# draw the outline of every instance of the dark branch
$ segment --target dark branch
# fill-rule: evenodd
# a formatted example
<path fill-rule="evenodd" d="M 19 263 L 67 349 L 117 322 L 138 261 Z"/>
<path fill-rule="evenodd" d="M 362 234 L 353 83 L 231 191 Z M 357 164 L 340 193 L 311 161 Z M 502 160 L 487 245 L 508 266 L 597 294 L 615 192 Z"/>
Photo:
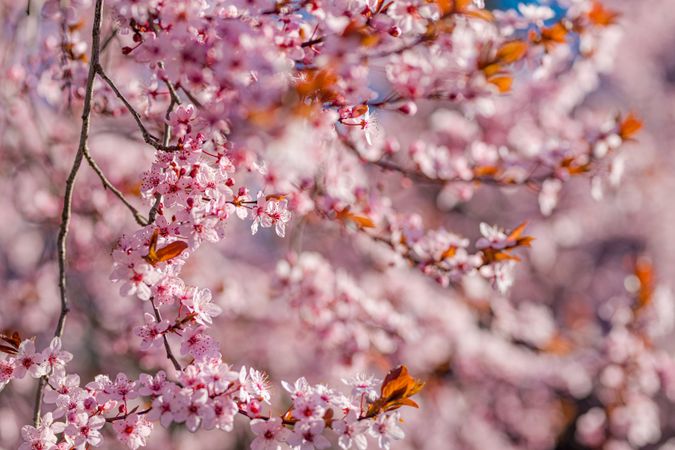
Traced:
<path fill-rule="evenodd" d="M 130 113 L 136 122 L 141 132 L 144 141 L 156 149 L 162 151 L 175 151 L 180 149 L 180 146 L 167 146 L 162 144 L 157 137 L 156 137 L 149 132 L 143 123 L 140 113 L 134 108 L 113 82 L 106 74 L 101 65 L 97 63 L 95 67 L 96 72 L 108 85 Z"/>
<path fill-rule="evenodd" d="M 67 294 L 66 263 L 67 251 L 67 239 L 72 212 L 72 203 L 75 180 L 84 156 L 88 151 L 87 142 L 89 134 L 93 89 L 100 52 L 100 36 L 103 0 L 96 0 L 92 33 L 92 44 L 91 55 L 82 114 L 82 124 L 78 148 L 74 161 L 66 182 L 61 220 L 57 243 L 58 247 L 59 282 L 59 290 L 61 302 L 61 310 L 55 332 L 55 337 L 62 337 L 66 319 L 69 310 L 69 304 Z M 47 382 L 47 375 L 40 378 L 36 394 L 33 422 L 37 428 L 40 421 L 43 392 Z"/>
<path fill-rule="evenodd" d="M 84 156 L 90 166 L 98 176 L 104 188 L 112 192 L 130 211 L 134 217 L 135 221 L 141 226 L 146 226 L 148 222 L 133 205 L 128 202 L 124 196 L 107 178 L 91 155 L 87 148 L 84 153 Z"/>
<path fill-rule="evenodd" d="M 182 371 L 182 367 L 175 357 L 171 349 L 170 345 L 166 336 L 166 334 L 162 335 L 166 353 L 167 358 L 171 361 L 176 371 Z M 159 310 L 154 303 L 154 299 L 151 298 L 151 303 L 155 317 L 157 322 L 161 322 L 162 318 Z"/>

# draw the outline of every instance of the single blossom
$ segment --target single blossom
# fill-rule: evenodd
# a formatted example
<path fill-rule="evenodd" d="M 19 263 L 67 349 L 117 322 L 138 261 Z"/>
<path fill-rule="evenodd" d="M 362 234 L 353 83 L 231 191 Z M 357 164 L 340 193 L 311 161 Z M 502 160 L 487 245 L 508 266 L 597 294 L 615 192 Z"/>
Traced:
<path fill-rule="evenodd" d="M 378 440 L 378 444 L 381 449 L 388 450 L 391 448 L 391 441 L 403 439 L 405 435 L 399 425 L 400 419 L 398 412 L 390 414 L 383 414 L 378 417 L 372 425 L 369 431 L 372 436 Z"/>
<path fill-rule="evenodd" d="M 73 359 L 73 355 L 71 353 L 62 350 L 62 345 L 60 337 L 54 337 L 51 342 L 48 348 L 42 351 L 42 357 L 47 365 L 52 371 L 58 368 L 62 368 Z"/>
<path fill-rule="evenodd" d="M 153 426 L 152 423 L 140 415 L 134 413 L 121 420 L 115 421 L 112 426 L 118 440 L 132 450 L 135 450 L 146 445 Z"/>
<path fill-rule="evenodd" d="M 72 443 L 75 447 L 84 447 L 89 446 L 98 447 L 102 442 L 103 438 L 100 431 L 106 423 L 105 418 L 101 416 L 90 416 L 85 413 L 80 413 L 75 416 L 75 420 L 73 420 L 65 427 L 65 433 L 68 441 Z"/>
<path fill-rule="evenodd" d="M 30 340 L 25 340 L 20 344 L 18 352 L 15 358 L 15 363 L 14 378 L 21 379 L 28 373 L 31 377 L 36 378 L 46 375 L 49 369 L 45 361 L 44 356 L 40 353 L 36 353 L 34 341 Z"/>
<path fill-rule="evenodd" d="M 254 440 L 251 443 L 251 450 L 280 450 L 288 439 L 290 431 L 284 427 L 281 419 L 277 417 L 273 417 L 268 420 L 258 419 L 252 420 L 250 424 L 251 429 L 256 436 Z"/>
<path fill-rule="evenodd" d="M 325 425 L 323 420 L 299 421 L 294 427 L 293 433 L 287 439 L 288 444 L 295 449 L 300 450 L 320 450 L 330 447 L 330 442 L 323 434 Z"/>
<path fill-rule="evenodd" d="M 144 313 L 145 325 L 134 328 L 134 333 L 142 339 L 140 345 L 141 350 L 147 350 L 160 347 L 162 344 L 162 338 L 169 327 L 169 323 L 167 320 L 157 321 L 154 316 L 148 313 Z"/>

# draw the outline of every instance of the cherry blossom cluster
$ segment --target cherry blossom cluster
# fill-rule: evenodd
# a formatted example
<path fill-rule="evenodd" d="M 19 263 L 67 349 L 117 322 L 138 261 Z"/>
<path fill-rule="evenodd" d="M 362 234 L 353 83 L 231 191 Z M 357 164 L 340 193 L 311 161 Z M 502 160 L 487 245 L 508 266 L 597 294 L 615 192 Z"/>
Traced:
<path fill-rule="evenodd" d="M 48 377 L 48 386 L 43 401 L 54 406 L 53 411 L 46 413 L 38 426 L 24 426 L 21 432 L 24 442 L 20 449 L 97 448 L 103 441 L 102 428 L 110 422 L 118 440 L 134 450 L 145 445 L 156 421 L 166 428 L 173 423 L 183 423 L 191 433 L 199 429 L 231 431 L 235 415 L 240 414 L 250 419 L 251 429 L 256 437 L 251 444 L 252 449 L 278 448 L 284 443 L 295 449 L 308 448 L 324 449 L 331 445 L 324 432 L 331 428 L 342 449 L 367 448 L 367 434 L 377 439 L 379 448 L 389 450 L 392 441 L 402 439 L 404 434 L 399 425 L 399 413 L 395 410 L 402 405 L 415 405 L 408 397 L 415 394 L 422 385 L 408 377 L 406 368 L 399 368 L 388 375 L 379 394 L 376 389 L 381 380 L 360 376 L 343 381 L 353 389 L 348 396 L 323 385 L 312 386 L 302 377 L 293 384 L 282 383 L 292 398 L 292 405 L 282 417 L 268 417 L 263 410 L 269 408 L 271 396 L 269 382 L 262 372 L 244 367 L 238 372 L 222 362 L 219 355 L 201 357 L 182 370 L 175 381 L 169 380 L 165 371 L 160 371 L 155 375 L 141 374 L 137 381 L 120 372 L 114 380 L 105 375 L 97 375 L 93 381 L 81 388 L 79 375 L 66 373 L 65 366 L 74 356 L 61 349 L 61 339 L 54 338 L 50 346 L 41 352 L 36 352 L 32 339 L 19 342 L 17 335 L 3 338 L 3 352 L 11 356 L 0 361 L 0 386 L 29 375 L 35 378 Z M 150 404 L 146 409 L 139 410 L 143 404 Z"/>
<path fill-rule="evenodd" d="M 345 2 L 290 0 L 34 0 L 26 5 L 0 0 L 4 39 L 0 41 L 0 125 L 2 132 L 0 203 L 8 218 L 0 224 L 0 286 L 4 291 L 0 328 L 38 337 L 26 341 L 9 331 L 0 340 L 0 446 L 41 449 L 100 448 L 109 434 L 130 448 L 197 445 L 206 449 L 250 445 L 254 450 L 343 448 L 382 448 L 548 450 L 554 448 L 671 449 L 675 367 L 667 343 L 673 328 L 672 294 L 650 278 L 652 269 L 640 264 L 626 273 L 626 262 L 644 253 L 671 254 L 666 221 L 642 204 L 663 211 L 655 184 L 668 173 L 646 154 L 622 149 L 643 142 L 640 120 L 618 101 L 617 79 L 627 78 L 626 93 L 638 85 L 635 67 L 663 66 L 641 62 L 612 72 L 612 61 L 626 52 L 620 29 L 630 23 L 598 0 L 562 0 L 523 4 L 501 11 L 480 0 L 357 0 Z M 401 410 L 421 388 L 401 363 L 427 381 L 421 410 Z M 202 430 L 233 431 L 235 417 L 249 420 L 251 434 L 193 433 Z M 26 404 L 26 377 L 38 383 L 37 407 Z M 265 372 L 274 380 L 300 378 L 275 396 Z M 626 161 L 643 176 L 621 181 Z M 381 382 L 365 374 L 396 366 Z M 345 394 L 331 388 L 342 377 L 352 391 Z M 659 53 L 633 50 L 638 61 Z M 56 334 L 50 345 L 39 353 L 35 346 Z"/>
<path fill-rule="evenodd" d="M 178 276 L 187 256 L 196 250 L 204 241 L 217 242 L 224 237 L 227 220 L 232 213 L 241 219 L 251 218 L 251 230 L 255 234 L 259 227 L 268 228 L 274 226 L 277 234 L 283 238 L 285 231 L 285 224 L 291 219 L 285 201 L 273 196 L 266 197 L 260 192 L 254 201 L 246 188 L 239 188 L 235 193 L 232 188 L 236 184 L 231 175 L 235 171 L 231 161 L 218 149 L 204 148 L 203 136 L 199 134 L 192 139 L 189 135 L 181 139 L 181 150 L 173 152 L 158 152 L 157 160 L 145 175 L 142 190 L 145 196 L 156 201 L 155 222 L 120 240 L 118 249 L 114 251 L 115 268 L 111 278 L 115 281 L 123 281 L 121 295 L 136 295 L 144 301 L 155 295 L 160 305 L 182 295 Z M 176 129 L 182 124 L 189 125 L 190 121 L 184 114 L 189 109 L 180 107 L 170 114 L 170 121 Z M 199 298 L 188 308 L 191 313 L 202 307 Z M 207 317 L 200 317 L 199 321 L 212 322 L 207 313 Z"/>
<path fill-rule="evenodd" d="M 578 127 L 569 100 L 551 117 L 548 109 L 528 107 L 536 116 L 511 127 L 510 133 L 494 134 L 497 128 L 507 129 L 520 100 L 548 105 L 578 80 L 571 78 L 551 87 L 560 71 L 571 64 L 580 71 L 603 71 L 602 33 L 612 35 L 614 16 L 593 1 L 566 7 L 565 17 L 550 25 L 555 13 L 548 7 L 522 7 L 517 11 L 487 13 L 479 2 L 420 3 L 416 2 L 334 5 L 203 2 L 141 3 L 113 2 L 121 35 L 132 40 L 122 50 L 125 55 L 151 69 L 154 80 L 146 91 L 128 93 L 146 103 L 146 116 L 171 126 L 175 145 L 164 144 L 141 125 L 145 141 L 158 148 L 175 150 L 161 155 L 144 178 L 143 195 L 157 201 L 161 237 L 186 239 L 192 248 L 205 239 L 214 242 L 223 237 L 225 220 L 232 213 L 253 219 L 252 230 L 272 226 L 283 236 L 290 209 L 304 215 L 315 210 L 328 218 L 351 219 L 366 229 L 383 207 L 366 183 L 345 184 L 344 172 L 322 173 L 321 145 L 311 146 L 290 156 L 272 141 L 283 127 L 316 136 L 317 143 L 338 137 L 342 144 L 341 166 L 366 182 L 360 161 L 424 181 L 439 182 L 465 202 L 476 184 L 539 184 L 542 212 L 552 211 L 563 180 L 580 173 L 601 173 L 602 160 L 633 135 L 640 124 L 633 117 L 603 121 L 591 117 Z M 396 235 L 406 226 L 396 225 L 384 242 L 445 285 L 477 270 L 504 292 L 512 282 L 513 259 L 494 261 L 467 252 L 467 241 L 443 230 L 427 232 L 400 245 Z M 402 142 L 395 131 L 396 123 L 419 112 L 419 107 L 441 100 L 458 106 L 429 114 L 430 134 L 420 141 Z M 258 193 L 255 203 L 244 186 L 233 193 L 235 173 L 243 169 L 259 171 L 269 194 Z M 138 259 L 123 263 L 138 280 L 124 285 L 127 293 L 139 286 L 147 299 L 149 291 L 138 284 L 146 271 L 150 286 L 158 275 Z M 382 97 L 387 88 L 372 89 L 370 80 L 381 67 L 392 94 Z M 531 65 L 539 69 L 512 86 L 515 71 Z M 101 112 L 114 115 L 112 84 L 101 89 L 109 98 Z M 151 100 L 167 101 L 172 98 L 165 120 Z M 180 104 L 175 95 L 181 89 L 193 104 Z M 289 160 L 302 158 L 303 151 L 311 155 L 302 164 L 289 166 Z M 166 222 L 160 209 L 176 207 L 178 214 L 166 214 Z M 407 224 L 415 221 L 415 215 L 399 214 Z M 165 82 L 171 93 L 159 91 L 158 83 Z M 125 252 L 140 244 L 124 242 Z M 409 161 L 399 157 L 406 145 Z M 149 229 L 134 238 L 147 240 Z M 598 176 L 595 191 L 600 192 L 602 181 Z M 353 212 L 362 203 L 366 213 Z M 140 274 L 134 275 L 132 265 L 138 265 Z M 500 94 L 511 91 L 508 101 Z M 580 45 L 571 38 L 577 32 Z"/>
<path fill-rule="evenodd" d="M 170 79 L 200 105 L 207 137 L 227 135 L 239 144 L 234 151 L 250 161 L 256 154 L 269 161 L 266 182 L 272 186 L 283 186 L 286 192 L 313 188 L 312 163 L 275 165 L 278 148 L 258 133 L 262 127 L 273 138 L 282 127 L 316 135 L 318 141 L 338 135 L 360 158 L 379 167 L 430 182 L 448 184 L 460 199 L 467 200 L 477 184 L 539 184 L 543 212 L 551 211 L 562 182 L 574 174 L 589 173 L 596 177 L 599 193 L 603 178 L 614 166 L 608 163 L 619 145 L 635 133 L 635 122 L 628 119 L 579 115 L 574 108 L 596 84 L 597 76 L 608 68 L 607 61 L 616 38 L 615 15 L 592 0 L 566 5 L 564 17 L 557 17 L 548 6 L 490 13 L 474 2 L 352 2 L 348 4 L 262 3 L 230 4 L 226 2 L 129 3 L 122 1 L 114 3 L 122 31 L 134 39 L 123 51 L 140 63 L 149 65 L 158 79 Z M 412 141 L 396 133 L 396 125 L 416 114 L 424 115 L 430 129 L 423 139 Z M 433 103 L 444 102 L 447 106 L 431 114 L 425 113 Z M 382 68 L 386 77 L 376 80 L 387 87 L 370 87 Z M 581 76 L 595 81 L 579 83 Z M 524 108 L 527 115 L 513 113 Z M 312 155 L 320 148 L 307 148 Z M 301 125 L 309 117 L 310 127 Z"/>
<path fill-rule="evenodd" d="M 407 262 L 417 267 L 425 274 L 436 280 L 440 285 L 458 284 L 465 278 L 476 275 L 488 281 L 502 293 L 507 292 L 513 282 L 513 270 L 519 258 L 511 253 L 515 249 L 529 246 L 533 238 L 529 236 L 521 236 L 526 224 L 522 224 L 509 233 L 497 226 L 491 226 L 484 223 L 480 224 L 481 237 L 474 244 L 475 251 L 471 252 L 469 239 L 462 237 L 443 228 L 426 231 L 418 214 L 402 218 L 394 216 L 384 229 L 384 234 L 375 235 L 376 240 L 384 243 L 395 251 L 400 260 Z"/>
<path fill-rule="evenodd" d="M 665 351 L 654 348 L 653 341 L 671 332 L 675 323 L 673 312 L 673 296 L 671 291 L 663 286 L 656 288 L 645 277 L 638 277 L 635 295 L 612 299 L 607 302 L 602 319 L 608 326 L 607 337 L 602 346 L 596 350 L 598 364 L 593 368 L 596 374 L 593 397 L 597 400 L 577 418 L 576 434 L 581 443 L 591 446 L 605 446 L 609 448 L 640 448 L 657 442 L 663 437 L 660 425 L 659 398 L 665 396 L 671 402 L 673 398 L 673 371 L 675 367 L 672 356 Z M 638 276 L 651 268 L 643 267 L 636 271 Z"/>
<path fill-rule="evenodd" d="M 49 346 L 41 352 L 36 352 L 35 343 L 31 340 L 25 340 L 19 343 L 15 339 L 7 342 L 3 336 L 2 348 L 2 352 L 12 355 L 0 361 L 0 388 L 4 388 L 6 384 L 13 379 L 21 379 L 28 375 L 34 378 L 39 378 L 55 371 L 63 369 L 66 363 L 72 360 L 73 354 L 63 350 L 60 338 L 54 338 Z"/>

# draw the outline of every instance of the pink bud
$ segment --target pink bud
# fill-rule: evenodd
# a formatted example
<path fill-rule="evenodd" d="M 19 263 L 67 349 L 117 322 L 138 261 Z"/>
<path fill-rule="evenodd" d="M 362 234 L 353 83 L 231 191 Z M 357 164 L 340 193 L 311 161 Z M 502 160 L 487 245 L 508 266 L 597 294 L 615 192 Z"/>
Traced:
<path fill-rule="evenodd" d="M 399 107 L 398 110 L 402 113 L 410 116 L 415 115 L 417 111 L 417 104 L 411 101 L 408 101 Z"/>

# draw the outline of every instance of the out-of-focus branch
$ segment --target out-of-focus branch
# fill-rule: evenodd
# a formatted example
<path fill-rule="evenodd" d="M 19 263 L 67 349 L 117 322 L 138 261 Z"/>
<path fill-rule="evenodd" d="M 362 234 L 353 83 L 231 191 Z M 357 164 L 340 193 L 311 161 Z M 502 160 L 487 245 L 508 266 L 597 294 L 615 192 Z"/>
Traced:
<path fill-rule="evenodd" d="M 165 79 L 165 83 L 169 91 L 171 100 L 165 114 L 165 123 L 164 128 L 162 146 L 168 147 L 170 142 L 171 134 L 171 127 L 169 124 L 170 113 L 171 113 L 176 105 L 180 105 L 181 101 L 173 85 L 170 81 L 166 80 Z"/>
<path fill-rule="evenodd" d="M 66 319 L 69 310 L 69 304 L 67 294 L 66 259 L 67 255 L 67 239 L 72 212 L 72 203 L 75 180 L 85 154 L 88 150 L 88 141 L 93 90 L 100 53 L 100 36 L 103 0 L 96 0 L 92 33 L 92 45 L 89 70 L 86 86 L 82 115 L 82 124 L 78 148 L 74 161 L 66 182 L 60 228 L 57 241 L 58 251 L 59 279 L 59 289 L 61 304 L 61 310 L 55 332 L 55 337 L 62 337 Z M 33 422 L 37 428 L 40 421 L 43 392 L 47 382 L 47 376 L 42 376 L 39 381 L 36 395 Z"/>
<path fill-rule="evenodd" d="M 104 52 L 109 45 L 116 36 L 117 36 L 118 30 L 117 28 L 114 28 L 111 33 L 104 41 L 101 46 L 101 48 L 100 53 Z"/>
<path fill-rule="evenodd" d="M 181 84 L 180 88 L 194 105 L 200 108 L 204 107 L 203 106 L 201 102 L 187 89 L 183 86 Z"/>
<path fill-rule="evenodd" d="M 95 68 L 96 73 L 104 80 L 116 95 L 118 98 L 125 106 L 136 122 L 146 143 L 152 145 L 158 141 L 158 138 L 151 134 L 144 125 L 140 114 L 130 103 L 113 82 L 107 75 L 101 66 L 97 64 Z"/>
<path fill-rule="evenodd" d="M 397 172 L 406 177 L 419 182 L 440 185 L 462 182 L 467 183 L 477 183 L 494 186 L 508 187 L 509 186 L 538 186 L 548 178 L 555 177 L 553 171 L 548 174 L 535 176 L 531 173 L 537 170 L 540 164 L 538 163 L 533 167 L 528 176 L 521 180 L 500 179 L 487 175 L 475 175 L 473 178 L 467 179 L 459 177 L 449 178 L 439 178 L 429 176 L 419 171 L 413 170 L 403 167 L 395 162 L 384 159 L 370 160 L 363 157 L 353 142 L 344 134 L 340 134 L 340 139 L 347 149 L 361 161 L 367 164 L 375 166 L 387 171 L 393 172 Z"/>

